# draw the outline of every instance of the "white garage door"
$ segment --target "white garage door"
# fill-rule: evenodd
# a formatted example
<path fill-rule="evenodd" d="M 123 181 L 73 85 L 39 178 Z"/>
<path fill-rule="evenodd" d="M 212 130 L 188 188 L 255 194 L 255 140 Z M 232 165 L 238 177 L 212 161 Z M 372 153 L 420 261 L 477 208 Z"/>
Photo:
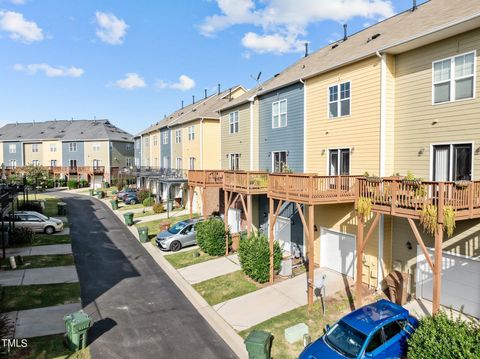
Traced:
<path fill-rule="evenodd" d="M 279 243 L 280 247 L 285 256 L 292 254 L 291 235 L 291 220 L 288 218 L 279 216 L 275 224 L 275 238 Z"/>
<path fill-rule="evenodd" d="M 236 233 L 240 232 L 241 228 L 241 210 L 236 208 L 230 208 L 228 211 L 228 224 L 230 229 L 232 233 Z"/>
<path fill-rule="evenodd" d="M 355 236 L 330 230 L 325 228 L 321 228 L 320 253 L 321 266 L 328 268 L 353 278 L 354 276 L 355 250 L 355 243 L 356 239 Z"/>
<path fill-rule="evenodd" d="M 441 294 L 440 301 L 443 306 L 450 307 L 459 310 L 463 307 L 463 312 L 476 317 L 480 317 L 480 260 L 464 256 L 443 252 L 441 283 Z M 417 247 L 417 261 L 416 294 L 417 298 L 424 298 L 431 301 L 433 298 L 433 275 L 420 247 Z M 428 249 L 433 262 L 434 249 Z"/>

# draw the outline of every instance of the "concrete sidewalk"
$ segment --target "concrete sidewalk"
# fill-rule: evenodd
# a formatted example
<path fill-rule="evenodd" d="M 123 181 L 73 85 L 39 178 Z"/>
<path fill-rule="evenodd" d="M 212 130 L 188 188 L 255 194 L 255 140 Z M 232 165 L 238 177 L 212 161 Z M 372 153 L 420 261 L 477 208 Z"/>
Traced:
<path fill-rule="evenodd" d="M 49 245 L 28 247 L 10 248 L 6 248 L 6 256 L 15 256 L 19 255 L 24 256 L 47 255 L 68 254 L 72 254 L 72 249 L 70 244 L 59 244 L 55 245 Z"/>
<path fill-rule="evenodd" d="M 228 257 L 222 257 L 186 267 L 179 269 L 178 271 L 187 282 L 191 284 L 195 284 L 209 279 L 230 273 L 241 270 L 236 254 Z"/>
<path fill-rule="evenodd" d="M 255 325 L 294 309 L 307 304 L 307 278 L 305 273 L 294 278 L 283 281 L 242 296 L 218 304 L 213 307 L 221 317 L 235 329 L 239 331 L 247 329 Z M 326 297 L 346 288 L 343 276 L 338 273 L 325 268 L 320 268 L 315 270 L 315 277 L 320 278 L 322 274 L 326 274 Z"/>
<path fill-rule="evenodd" d="M 66 283 L 75 283 L 79 281 L 75 266 L 60 266 L 58 267 L 39 268 L 29 269 L 13 270 L 5 271 L 0 273 L 0 285 L 6 286 L 32 285 Z"/>
<path fill-rule="evenodd" d="M 70 314 L 81 309 L 81 303 L 72 303 L 74 304 L 69 304 L 19 311 L 11 312 L 6 314 L 15 322 L 15 327 L 14 338 L 30 338 L 34 337 L 65 333 L 65 326 L 63 318 L 65 315 Z"/>

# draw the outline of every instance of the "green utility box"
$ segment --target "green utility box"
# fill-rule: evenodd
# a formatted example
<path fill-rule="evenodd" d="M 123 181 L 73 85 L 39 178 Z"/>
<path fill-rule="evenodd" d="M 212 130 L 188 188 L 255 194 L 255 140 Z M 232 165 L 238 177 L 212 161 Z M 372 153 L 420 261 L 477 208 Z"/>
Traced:
<path fill-rule="evenodd" d="M 117 190 L 113 190 L 112 193 L 112 195 L 117 195 L 118 193 L 118 191 Z"/>
<path fill-rule="evenodd" d="M 264 331 L 254 330 L 247 337 L 244 342 L 246 346 L 246 349 L 249 355 L 249 359 L 271 359 L 271 349 L 273 338 L 273 334 Z"/>
<path fill-rule="evenodd" d="M 67 214 L 67 204 L 63 202 L 58 202 L 57 205 L 57 211 L 58 215 L 63 215 L 63 216 Z"/>
<path fill-rule="evenodd" d="M 130 226 L 134 224 L 133 220 L 134 216 L 134 213 L 130 212 L 128 212 L 124 214 L 124 218 L 125 222 L 128 226 Z"/>
<path fill-rule="evenodd" d="M 139 227 L 138 230 L 140 242 L 144 243 L 148 242 L 148 227 Z"/>
<path fill-rule="evenodd" d="M 117 210 L 118 208 L 118 200 L 114 199 L 116 200 L 111 200 L 110 203 L 113 210 Z"/>
<path fill-rule="evenodd" d="M 105 192 L 103 191 L 98 191 L 97 194 L 96 193 L 98 199 L 103 199 L 105 196 Z"/>
<path fill-rule="evenodd" d="M 68 345 L 71 351 L 75 352 L 85 348 L 87 345 L 87 333 L 89 326 L 90 328 L 91 321 L 90 317 L 82 310 L 81 310 L 74 313 L 64 316 L 64 320 L 66 328 L 66 337 Z"/>
<path fill-rule="evenodd" d="M 95 190 L 93 189 L 89 189 L 89 192 L 90 196 L 94 196 L 95 194 Z"/>

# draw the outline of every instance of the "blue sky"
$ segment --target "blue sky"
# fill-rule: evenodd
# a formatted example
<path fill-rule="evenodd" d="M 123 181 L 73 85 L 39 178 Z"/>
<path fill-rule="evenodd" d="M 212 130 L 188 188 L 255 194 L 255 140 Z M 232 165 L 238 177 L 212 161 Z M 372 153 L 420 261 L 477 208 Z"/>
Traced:
<path fill-rule="evenodd" d="M 178 108 L 182 100 L 189 104 L 194 94 L 198 98 L 202 96 L 206 87 L 211 94 L 218 82 L 225 88 L 238 84 L 251 88 L 256 84 L 251 77 L 262 71 L 261 80 L 265 80 L 303 56 L 303 42 L 309 41 L 311 52 L 341 37 L 343 23 L 347 21 L 350 34 L 385 17 L 411 7 L 411 0 L 178 0 L 174 1 L 118 0 L 0 0 L 0 124 L 35 120 L 108 118 L 116 125 L 132 133 L 136 133 Z"/>

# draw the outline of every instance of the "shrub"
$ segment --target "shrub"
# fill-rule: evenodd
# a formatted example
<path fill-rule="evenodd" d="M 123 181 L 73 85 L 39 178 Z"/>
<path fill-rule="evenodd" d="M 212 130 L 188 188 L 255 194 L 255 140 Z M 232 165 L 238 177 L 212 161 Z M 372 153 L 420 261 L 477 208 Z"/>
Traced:
<path fill-rule="evenodd" d="M 145 198 L 142 202 L 143 206 L 146 207 L 153 206 L 155 203 L 155 201 L 153 197 L 149 197 Z"/>
<path fill-rule="evenodd" d="M 161 213 L 165 212 L 165 207 L 164 209 L 163 203 L 159 202 L 161 203 L 155 203 L 153 206 L 153 212 L 156 213 Z"/>
<path fill-rule="evenodd" d="M 67 185 L 68 189 L 74 189 L 78 188 L 78 181 L 73 179 L 71 179 L 67 181 Z"/>
<path fill-rule="evenodd" d="M 151 197 L 151 192 L 149 190 L 145 189 L 140 189 L 137 194 L 137 196 L 140 202 L 143 203 L 143 201 L 147 198 Z"/>
<path fill-rule="evenodd" d="M 47 188 L 54 188 L 54 180 L 50 178 L 48 178 L 46 184 Z"/>
<path fill-rule="evenodd" d="M 440 312 L 433 316 L 424 317 L 420 322 L 419 327 L 408 340 L 408 358 L 412 359 L 435 358 L 439 359 L 444 358 L 460 358 L 467 359 L 480 358 L 480 326 L 473 322 L 467 322 L 463 321 L 458 318 L 454 320 L 451 315 L 449 316 L 444 312 Z"/>
<path fill-rule="evenodd" d="M 30 228 L 22 227 L 15 227 L 12 231 L 12 242 L 15 244 L 29 244 L 33 242 L 34 237 L 34 233 Z"/>
<path fill-rule="evenodd" d="M 9 315 L 5 313 L 0 313 L 0 338 L 8 339 L 12 339 L 13 336 L 14 328 L 13 322 Z M 9 357 L 8 353 L 4 345 L 3 344 L 0 348 L 0 357 L 2 358 L 6 357 L 5 358 Z M 1 297 L 3 298 L 5 294 L 4 295 L 3 290 L 4 289 L 0 288 Z"/>
<path fill-rule="evenodd" d="M 270 259 L 269 240 L 264 234 L 257 235 L 253 234 L 249 237 L 242 237 L 240 241 L 239 252 L 239 259 L 244 273 L 252 279 L 260 283 L 264 283 L 269 280 L 270 272 Z M 280 268 L 282 256 L 282 252 L 278 241 L 274 241 L 274 271 L 278 271 Z"/>
<path fill-rule="evenodd" d="M 59 187 L 63 187 L 67 186 L 67 180 L 64 178 L 57 180 L 57 183 Z"/>
<path fill-rule="evenodd" d="M 88 185 L 89 185 L 87 180 L 83 178 L 82 178 L 78 184 L 80 187 L 81 188 L 88 187 Z"/>
<path fill-rule="evenodd" d="M 225 254 L 226 250 L 225 246 L 226 244 L 226 234 L 223 222 L 216 219 L 211 219 L 206 221 L 200 222 L 196 224 L 196 235 L 197 243 L 202 251 L 210 255 L 215 256 L 220 256 Z"/>

